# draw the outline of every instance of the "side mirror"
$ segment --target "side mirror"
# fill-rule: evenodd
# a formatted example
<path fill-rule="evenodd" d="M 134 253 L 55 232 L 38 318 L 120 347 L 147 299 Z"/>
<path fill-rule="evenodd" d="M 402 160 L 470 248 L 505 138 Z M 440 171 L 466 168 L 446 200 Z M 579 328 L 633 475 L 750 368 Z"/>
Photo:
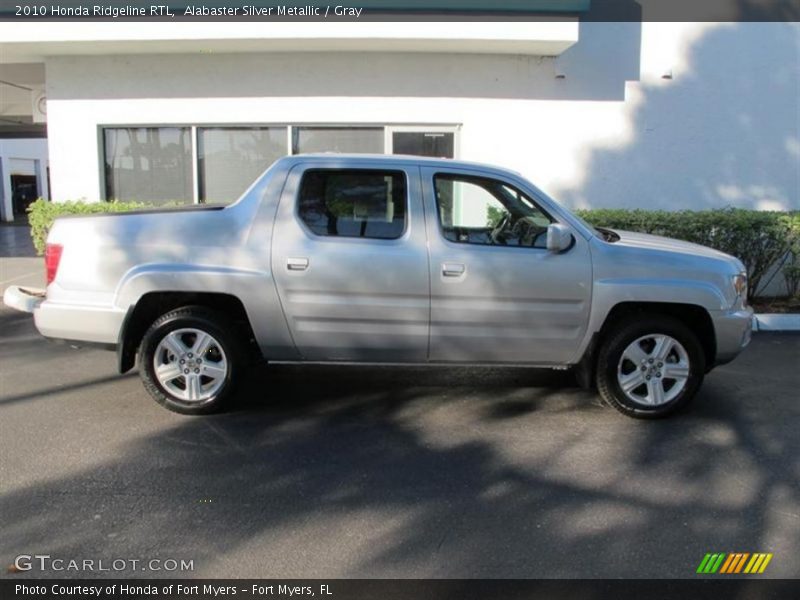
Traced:
<path fill-rule="evenodd" d="M 563 224 L 557 223 L 553 223 L 548 226 L 546 246 L 549 251 L 556 253 L 562 252 L 570 248 L 573 242 L 573 237 L 569 228 Z"/>

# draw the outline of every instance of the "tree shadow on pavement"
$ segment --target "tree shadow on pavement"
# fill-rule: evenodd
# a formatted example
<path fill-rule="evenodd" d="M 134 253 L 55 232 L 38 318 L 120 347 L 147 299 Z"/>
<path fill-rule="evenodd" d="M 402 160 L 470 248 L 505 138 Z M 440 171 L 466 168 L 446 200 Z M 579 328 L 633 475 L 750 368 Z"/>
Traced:
<path fill-rule="evenodd" d="M 694 411 L 663 422 L 637 422 L 591 405 L 592 395 L 563 385 L 562 376 L 503 370 L 449 370 L 312 367 L 276 367 L 251 375 L 241 391 L 242 407 L 236 412 L 208 418 L 178 418 L 169 426 L 125 443 L 96 467 L 5 493 L 0 501 L 4 521 L 1 548 L 7 558 L 22 552 L 43 552 L 58 556 L 193 558 L 198 575 L 281 577 L 636 577 L 691 576 L 705 551 L 777 551 L 773 571 L 796 575 L 791 551 L 797 548 L 798 462 L 800 446 L 787 421 L 796 422 L 798 408 L 784 399 L 774 399 L 772 415 L 759 410 L 759 402 L 741 393 L 744 377 L 729 367 L 710 377 Z M 758 365 L 766 382 L 783 375 L 779 367 Z"/>

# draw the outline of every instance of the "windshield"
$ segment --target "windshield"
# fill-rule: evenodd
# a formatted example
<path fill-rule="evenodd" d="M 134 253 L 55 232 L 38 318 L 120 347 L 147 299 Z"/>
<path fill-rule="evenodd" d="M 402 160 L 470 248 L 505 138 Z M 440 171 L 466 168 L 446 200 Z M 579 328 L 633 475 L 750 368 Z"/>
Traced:
<path fill-rule="evenodd" d="M 569 213 L 572 218 L 576 220 L 587 229 L 595 236 L 604 240 L 609 241 L 609 236 L 605 234 L 602 229 L 599 229 L 588 222 L 573 211 L 573 210 L 566 207 L 560 202 L 537 188 L 528 182 L 538 195 L 543 196 L 550 202 L 557 205 L 563 210 Z"/>

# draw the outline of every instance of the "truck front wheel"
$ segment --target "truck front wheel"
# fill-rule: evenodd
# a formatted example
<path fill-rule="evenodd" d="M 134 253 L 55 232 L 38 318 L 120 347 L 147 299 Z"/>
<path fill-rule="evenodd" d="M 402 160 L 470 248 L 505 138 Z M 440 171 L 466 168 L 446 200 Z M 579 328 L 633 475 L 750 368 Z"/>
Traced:
<path fill-rule="evenodd" d="M 698 337 L 684 324 L 671 316 L 641 314 L 620 322 L 606 338 L 599 349 L 597 369 L 597 387 L 603 399 L 623 414 L 637 418 L 659 418 L 667 416 L 682 408 L 693 398 L 702 382 L 705 371 L 705 356 Z"/>
<path fill-rule="evenodd" d="M 203 307 L 193 306 L 174 310 L 158 318 L 144 335 L 139 352 L 139 369 L 145 388 L 156 401 L 166 408 L 178 413 L 192 415 L 208 414 L 220 410 L 231 395 L 242 361 L 242 346 L 235 334 L 236 329 L 223 315 Z"/>

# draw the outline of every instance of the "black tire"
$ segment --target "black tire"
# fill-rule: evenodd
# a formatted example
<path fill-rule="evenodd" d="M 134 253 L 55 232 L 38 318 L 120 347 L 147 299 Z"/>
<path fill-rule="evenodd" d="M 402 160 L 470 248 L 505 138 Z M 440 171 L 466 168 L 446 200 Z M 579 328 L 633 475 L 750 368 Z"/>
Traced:
<path fill-rule="evenodd" d="M 640 314 L 623 320 L 613 326 L 613 330 L 605 338 L 598 351 L 596 383 L 598 390 L 604 401 L 626 416 L 645 419 L 653 419 L 666 417 L 685 407 L 693 398 L 701 385 L 705 372 L 705 356 L 701 343 L 695 334 L 681 321 L 668 315 L 648 314 Z M 689 366 L 689 374 L 684 387 L 675 397 L 662 404 L 655 406 L 637 402 L 626 395 L 618 380 L 618 369 L 623 353 L 635 341 L 646 336 L 659 334 L 669 336 L 680 343 L 688 356 Z M 674 380 L 664 379 L 661 387 L 675 385 Z M 624 369 L 631 368 L 632 363 L 626 362 L 622 370 L 623 375 L 628 374 Z M 635 390 L 646 391 L 647 382 L 644 388 L 637 388 L 630 392 L 636 397 Z M 660 372 L 656 374 L 661 378 Z"/>
<path fill-rule="evenodd" d="M 160 404 L 171 411 L 187 415 L 202 415 L 220 411 L 231 397 L 240 371 L 244 364 L 244 345 L 236 334 L 237 329 L 224 315 L 201 306 L 188 306 L 171 311 L 158 318 L 144 335 L 139 351 L 139 370 L 145 389 Z M 226 376 L 220 377 L 221 386 L 208 397 L 197 400 L 190 400 L 182 398 L 171 391 L 161 383 L 156 375 L 155 366 L 156 353 L 160 343 L 170 333 L 185 329 L 199 330 L 211 336 L 218 343 L 208 350 L 205 365 L 213 366 L 215 355 L 218 360 L 223 357 L 227 368 Z M 180 385 L 180 377 L 173 383 L 176 388 Z M 182 338 L 192 341 L 192 334 L 183 334 L 190 336 Z M 198 379 L 209 379 L 201 374 Z M 203 367 L 198 364 L 193 367 Z M 192 357 L 195 361 L 199 357 Z"/>

